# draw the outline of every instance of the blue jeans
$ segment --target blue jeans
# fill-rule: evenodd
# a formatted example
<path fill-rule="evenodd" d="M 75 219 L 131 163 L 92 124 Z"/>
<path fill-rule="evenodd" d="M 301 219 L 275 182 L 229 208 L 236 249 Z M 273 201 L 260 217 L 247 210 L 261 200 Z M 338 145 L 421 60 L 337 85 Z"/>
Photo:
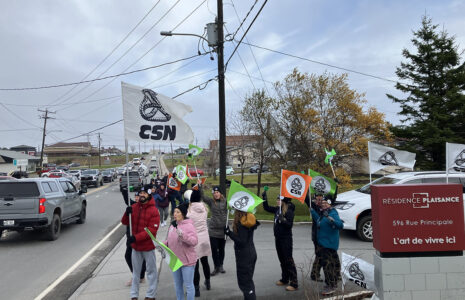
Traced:
<path fill-rule="evenodd" d="M 177 300 L 184 300 L 184 285 L 187 293 L 187 300 L 194 300 L 195 294 L 195 290 L 193 281 L 194 275 L 195 266 L 184 266 L 180 268 L 175 272 L 173 272 L 174 283 Z"/>

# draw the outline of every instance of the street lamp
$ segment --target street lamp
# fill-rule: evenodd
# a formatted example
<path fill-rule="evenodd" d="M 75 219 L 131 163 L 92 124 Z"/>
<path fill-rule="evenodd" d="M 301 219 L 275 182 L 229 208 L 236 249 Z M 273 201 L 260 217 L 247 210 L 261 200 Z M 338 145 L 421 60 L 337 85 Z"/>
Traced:
<path fill-rule="evenodd" d="M 171 36 L 175 35 L 194 36 L 200 38 L 206 41 L 210 47 L 215 47 L 218 58 L 218 76 L 219 98 L 219 136 L 220 176 L 220 190 L 225 196 L 226 192 L 226 130 L 225 104 L 224 61 L 224 57 L 223 53 L 224 45 L 223 18 L 223 5 L 222 0 L 217 0 L 217 19 L 215 23 L 210 23 L 206 24 L 207 38 L 199 35 L 186 33 L 174 33 L 170 31 L 162 31 L 159 33 L 163 36 Z"/>

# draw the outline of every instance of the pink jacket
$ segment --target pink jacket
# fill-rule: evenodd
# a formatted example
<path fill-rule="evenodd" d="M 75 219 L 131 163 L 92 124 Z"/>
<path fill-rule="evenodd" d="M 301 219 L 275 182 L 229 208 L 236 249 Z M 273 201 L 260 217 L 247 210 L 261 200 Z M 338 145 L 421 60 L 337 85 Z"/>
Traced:
<path fill-rule="evenodd" d="M 207 223 L 208 211 L 204 203 L 200 202 L 191 202 L 188 210 L 187 217 L 192 220 L 193 220 L 195 228 L 197 232 L 198 239 L 198 243 L 196 246 L 196 251 L 199 258 L 206 256 L 211 256 L 211 249 Z"/>
<path fill-rule="evenodd" d="M 196 230 L 193 223 L 192 219 L 186 219 L 178 223 L 177 228 L 175 228 L 171 225 L 169 229 L 168 237 L 165 245 L 171 249 L 176 256 L 180 259 L 184 266 L 192 266 L 196 264 L 198 257 L 196 253 L 195 248 L 198 242 Z"/>

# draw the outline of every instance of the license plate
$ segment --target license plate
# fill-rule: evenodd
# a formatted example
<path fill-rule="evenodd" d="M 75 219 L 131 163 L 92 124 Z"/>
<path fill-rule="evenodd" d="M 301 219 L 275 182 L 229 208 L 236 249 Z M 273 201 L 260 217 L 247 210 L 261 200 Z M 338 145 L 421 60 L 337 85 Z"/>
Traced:
<path fill-rule="evenodd" d="M 3 222 L 3 226 L 13 226 L 14 224 L 14 220 L 4 220 Z"/>

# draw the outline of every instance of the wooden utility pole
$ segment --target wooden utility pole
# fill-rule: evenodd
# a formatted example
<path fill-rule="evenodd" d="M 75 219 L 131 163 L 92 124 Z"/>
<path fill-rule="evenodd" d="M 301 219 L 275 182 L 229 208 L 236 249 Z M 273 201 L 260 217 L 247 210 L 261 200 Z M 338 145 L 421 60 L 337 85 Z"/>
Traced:
<path fill-rule="evenodd" d="M 98 156 L 99 168 L 101 168 L 101 136 L 100 138 L 101 133 L 99 131 L 98 133 Z"/>
<path fill-rule="evenodd" d="M 37 111 L 45 113 L 45 115 L 39 117 L 44 120 L 43 134 L 41 151 L 40 162 L 40 170 L 44 169 L 43 168 L 43 162 L 44 148 L 45 142 L 46 130 L 47 120 L 50 119 L 54 119 L 50 117 L 49 118 L 48 113 L 53 114 L 56 112 L 50 112 L 46 107 L 45 111 L 40 109 Z"/>
<path fill-rule="evenodd" d="M 218 42 L 217 46 L 218 66 L 218 76 L 219 98 L 219 150 L 220 164 L 219 168 L 220 170 L 220 189 L 222 194 L 226 196 L 226 131 L 225 102 L 225 87 L 224 64 L 224 42 L 223 19 L 223 0 L 217 0 L 217 26 Z"/>

